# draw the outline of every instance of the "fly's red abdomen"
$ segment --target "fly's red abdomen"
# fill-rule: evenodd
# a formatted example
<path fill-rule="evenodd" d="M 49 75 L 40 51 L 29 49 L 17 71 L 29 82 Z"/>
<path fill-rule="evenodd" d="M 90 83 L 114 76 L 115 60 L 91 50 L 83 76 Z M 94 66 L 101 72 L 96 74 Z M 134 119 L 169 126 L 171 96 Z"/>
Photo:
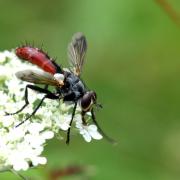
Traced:
<path fill-rule="evenodd" d="M 29 61 L 31 63 L 36 65 L 45 71 L 51 73 L 51 74 L 55 74 L 57 72 L 57 68 L 56 67 L 53 63 L 50 58 L 46 53 L 41 50 L 40 49 L 26 46 L 22 47 L 20 47 L 16 49 L 16 55 L 20 58 L 24 60 Z"/>

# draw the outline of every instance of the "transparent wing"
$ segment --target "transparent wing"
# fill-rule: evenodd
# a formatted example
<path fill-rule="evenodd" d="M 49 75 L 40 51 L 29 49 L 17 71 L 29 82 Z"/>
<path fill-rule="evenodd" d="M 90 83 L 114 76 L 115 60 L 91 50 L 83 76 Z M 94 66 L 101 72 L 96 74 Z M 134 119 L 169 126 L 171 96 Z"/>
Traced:
<path fill-rule="evenodd" d="M 36 84 L 45 84 L 53 86 L 58 86 L 58 82 L 55 80 L 53 75 L 47 72 L 35 70 L 31 70 L 27 69 L 29 70 L 18 71 L 16 74 L 16 77 L 24 81 L 25 81 Z"/>
<path fill-rule="evenodd" d="M 79 33 L 74 34 L 70 43 L 69 42 L 68 50 L 68 54 L 69 62 L 71 66 L 73 73 L 77 75 L 77 76 L 81 76 L 80 75 L 82 71 L 82 68 L 84 61 L 87 48 L 87 44 L 86 39 L 84 35 L 82 33 L 78 32 Z"/>

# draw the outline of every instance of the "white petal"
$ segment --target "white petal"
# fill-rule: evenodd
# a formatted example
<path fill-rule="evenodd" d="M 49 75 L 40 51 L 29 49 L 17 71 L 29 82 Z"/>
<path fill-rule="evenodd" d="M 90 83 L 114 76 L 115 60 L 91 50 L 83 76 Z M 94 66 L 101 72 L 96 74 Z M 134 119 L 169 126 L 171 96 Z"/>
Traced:
<path fill-rule="evenodd" d="M 38 148 L 37 146 L 35 150 L 34 148 L 34 153 L 33 151 L 34 155 L 38 156 L 43 152 L 44 148 L 43 146 L 38 146 Z"/>
<path fill-rule="evenodd" d="M 99 140 L 103 138 L 101 134 L 97 131 L 97 127 L 95 125 L 92 125 L 88 126 L 88 131 L 92 138 Z"/>
<path fill-rule="evenodd" d="M 76 127 L 79 129 L 83 129 L 82 121 L 83 120 L 79 121 L 80 120 L 76 121 Z"/>
<path fill-rule="evenodd" d="M 41 134 L 44 139 L 52 139 L 54 136 L 54 132 L 50 131 L 46 131 Z"/>
<path fill-rule="evenodd" d="M 36 123 L 31 123 L 28 128 L 28 131 L 33 134 L 38 133 L 44 129 L 44 125 L 43 125 L 39 123 L 34 122 Z"/>
<path fill-rule="evenodd" d="M 24 162 L 22 169 L 25 171 L 29 168 L 29 164 L 25 161 Z"/>
<path fill-rule="evenodd" d="M 67 130 L 69 128 L 69 124 L 71 120 L 71 116 L 69 114 L 65 114 L 59 117 L 61 118 L 57 119 L 56 120 L 56 121 L 59 126 L 62 130 Z"/>
<path fill-rule="evenodd" d="M 74 121 L 78 122 L 82 124 L 82 116 L 80 114 L 76 114 L 74 118 Z"/>
<path fill-rule="evenodd" d="M 69 124 L 65 123 L 59 125 L 61 129 L 65 131 L 68 130 L 69 126 L 70 128 Z"/>
<path fill-rule="evenodd" d="M 44 142 L 45 144 L 45 139 L 39 136 L 35 135 L 27 134 L 24 138 L 26 142 L 27 142 L 32 146 L 30 147 L 37 148 L 43 144 Z"/>
<path fill-rule="evenodd" d="M 33 166 L 37 166 L 38 165 L 38 161 L 37 158 L 31 158 L 31 159 Z"/>
<path fill-rule="evenodd" d="M 47 163 L 47 159 L 44 157 L 39 157 L 38 161 L 39 159 L 39 164 L 42 164 L 43 165 Z"/>
<path fill-rule="evenodd" d="M 83 134 L 83 136 L 85 140 L 85 141 L 90 142 L 92 138 L 91 137 L 88 132 L 87 132 Z"/>
<path fill-rule="evenodd" d="M 11 130 L 10 131 L 8 134 L 8 140 L 14 141 L 20 139 L 24 137 L 25 133 L 25 131 L 20 127 L 16 128 L 15 128 Z"/>
<path fill-rule="evenodd" d="M 29 167 L 28 163 L 26 161 L 18 159 L 14 165 L 13 163 L 13 169 L 17 171 L 22 170 L 27 170 Z"/>
<path fill-rule="evenodd" d="M 80 134 L 82 134 L 83 138 L 84 136 L 85 141 L 90 142 L 92 138 L 91 137 L 89 133 L 86 129 L 85 127 L 84 129 L 82 129 L 80 130 Z"/>
<path fill-rule="evenodd" d="M 102 139 L 104 137 L 97 131 L 95 132 L 89 132 L 92 138 L 98 140 Z"/>
<path fill-rule="evenodd" d="M 3 119 L 3 126 L 8 127 L 12 125 L 14 121 L 14 117 L 12 116 L 4 116 Z"/>
<path fill-rule="evenodd" d="M 89 116 L 91 116 L 91 112 L 89 112 L 85 113 Z"/>
<path fill-rule="evenodd" d="M 44 157 L 34 157 L 32 160 L 32 162 L 33 166 L 37 166 L 38 164 L 42 164 L 43 165 L 47 163 L 47 159 Z"/>
<path fill-rule="evenodd" d="M 0 54 L 0 63 L 4 62 L 6 58 L 6 56 L 4 52 L 3 52 L 1 53 Z"/>
<path fill-rule="evenodd" d="M 89 125 L 88 127 L 88 131 L 97 131 L 97 126 L 95 125 Z"/>

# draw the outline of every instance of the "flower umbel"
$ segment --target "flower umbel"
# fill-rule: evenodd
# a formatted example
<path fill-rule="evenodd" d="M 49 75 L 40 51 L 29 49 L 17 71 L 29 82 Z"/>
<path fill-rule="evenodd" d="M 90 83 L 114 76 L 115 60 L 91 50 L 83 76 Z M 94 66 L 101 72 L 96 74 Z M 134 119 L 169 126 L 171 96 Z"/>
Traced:
<path fill-rule="evenodd" d="M 43 104 L 32 118 L 21 125 L 17 127 L 15 126 L 19 124 L 34 110 L 36 102 L 42 98 L 42 95 L 30 90 L 28 95 L 30 104 L 20 113 L 12 116 L 5 116 L 5 112 L 15 112 L 21 108 L 24 104 L 24 91 L 27 83 L 16 78 L 15 73 L 21 70 L 30 69 L 37 69 L 37 67 L 29 63 L 23 62 L 17 58 L 13 51 L 5 51 L 0 53 L 0 98 L 1 96 L 0 106 L 0 169 L 7 167 L 11 167 L 16 171 L 23 170 L 27 170 L 31 165 L 34 166 L 43 165 L 47 163 L 46 157 L 43 157 L 42 154 L 44 147 L 47 142 L 47 140 L 52 139 L 55 135 L 59 135 L 63 136 L 62 131 L 68 131 L 69 125 L 71 118 L 72 104 L 67 104 L 61 101 L 56 100 L 52 100 L 46 99 Z M 76 128 L 86 141 L 89 142 L 93 139 L 97 140 L 102 139 L 102 135 L 98 132 L 97 127 L 93 124 L 87 125 L 83 125 L 80 115 L 79 107 L 78 106 L 74 119 L 76 126 Z"/>

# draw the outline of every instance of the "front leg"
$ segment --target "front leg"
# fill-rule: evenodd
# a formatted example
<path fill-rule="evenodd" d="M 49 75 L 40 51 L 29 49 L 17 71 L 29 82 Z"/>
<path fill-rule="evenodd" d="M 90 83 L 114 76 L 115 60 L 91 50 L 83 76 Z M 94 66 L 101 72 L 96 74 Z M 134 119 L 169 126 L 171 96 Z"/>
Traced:
<path fill-rule="evenodd" d="M 93 108 L 91 110 L 92 119 L 95 125 L 97 126 L 98 130 L 104 138 L 108 141 L 113 144 L 114 144 L 118 143 L 113 139 L 111 138 L 105 133 L 104 132 L 99 125 L 96 120 L 95 114 Z"/>
<path fill-rule="evenodd" d="M 83 124 L 83 125 L 87 125 L 85 118 L 86 111 L 81 110 L 83 111 L 81 111 L 81 116 Z"/>

